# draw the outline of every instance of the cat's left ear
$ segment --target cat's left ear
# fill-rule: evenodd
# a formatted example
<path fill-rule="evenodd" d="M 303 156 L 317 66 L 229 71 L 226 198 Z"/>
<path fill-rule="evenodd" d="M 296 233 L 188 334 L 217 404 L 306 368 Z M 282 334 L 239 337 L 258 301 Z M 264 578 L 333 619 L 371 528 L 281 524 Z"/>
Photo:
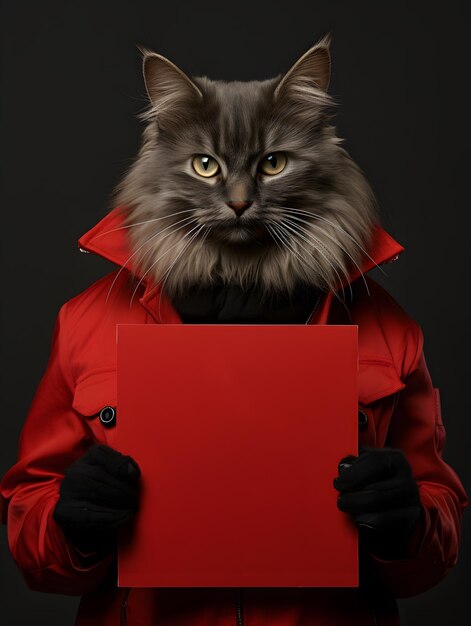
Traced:
<path fill-rule="evenodd" d="M 286 92 L 299 96 L 308 95 L 309 91 L 313 89 L 319 89 L 324 92 L 327 92 L 330 78 L 330 67 L 331 63 L 329 50 L 332 37 L 330 32 L 320 40 L 300 57 L 286 74 L 282 78 L 278 84 L 274 92 L 275 99 L 279 97 L 281 93 Z"/>
<path fill-rule="evenodd" d="M 137 45 L 143 56 L 143 74 L 146 88 L 152 107 L 151 116 L 155 116 L 161 124 L 168 116 L 175 121 L 179 112 L 189 111 L 196 102 L 203 99 L 203 94 L 197 85 L 183 71 L 167 58 L 145 47 Z"/>

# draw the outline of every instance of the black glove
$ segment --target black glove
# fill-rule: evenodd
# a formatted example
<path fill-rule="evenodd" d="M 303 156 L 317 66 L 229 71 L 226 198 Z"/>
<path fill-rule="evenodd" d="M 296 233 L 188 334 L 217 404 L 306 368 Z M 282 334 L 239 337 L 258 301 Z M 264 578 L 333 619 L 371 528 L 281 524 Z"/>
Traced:
<path fill-rule="evenodd" d="M 73 546 L 84 552 L 96 552 L 101 555 L 111 551 L 116 547 L 116 529 L 131 519 L 138 508 L 139 498 L 138 492 L 139 484 L 137 480 L 141 475 L 140 469 L 135 460 L 103 444 L 93 444 L 81 458 L 74 462 L 66 469 L 60 487 L 60 495 L 52 516 L 60 526 L 65 536 Z"/>
<path fill-rule="evenodd" d="M 337 502 L 338 509 L 350 514 L 371 550 L 380 557 L 392 559 L 405 557 L 408 542 L 413 532 L 423 518 L 424 510 L 420 501 L 418 485 L 413 477 L 410 465 L 403 451 L 395 448 L 376 448 L 368 446 L 360 446 L 360 456 L 348 455 L 339 462 L 339 476 L 334 479 L 334 487 L 340 491 Z"/>

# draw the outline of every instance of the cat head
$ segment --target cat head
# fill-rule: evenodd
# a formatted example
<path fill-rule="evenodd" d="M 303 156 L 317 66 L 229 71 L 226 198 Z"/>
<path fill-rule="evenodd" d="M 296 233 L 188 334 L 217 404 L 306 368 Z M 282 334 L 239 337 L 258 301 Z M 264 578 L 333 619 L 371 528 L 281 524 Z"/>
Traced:
<path fill-rule="evenodd" d="M 167 58 L 142 47 L 144 78 L 150 104 L 140 116 L 145 125 L 141 147 L 136 159 L 116 189 L 115 202 L 126 209 L 125 223 L 135 266 L 171 297 L 194 285 L 207 286 L 217 280 L 251 289 L 256 286 L 264 292 L 291 291 L 302 281 L 325 290 L 336 290 L 352 268 L 358 267 L 368 246 L 376 218 L 376 204 L 372 190 L 361 171 L 342 146 L 331 122 L 335 101 L 327 92 L 330 76 L 330 33 L 304 53 L 287 72 L 266 80 L 236 81 L 213 80 L 205 76 L 189 76 Z"/>

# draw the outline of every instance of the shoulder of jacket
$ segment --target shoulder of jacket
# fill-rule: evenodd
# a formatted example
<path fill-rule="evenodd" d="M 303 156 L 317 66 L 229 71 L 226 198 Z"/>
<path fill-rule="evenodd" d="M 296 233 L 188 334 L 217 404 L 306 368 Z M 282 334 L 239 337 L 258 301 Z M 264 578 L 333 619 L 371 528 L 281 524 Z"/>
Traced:
<path fill-rule="evenodd" d="M 139 302 L 140 292 L 135 293 L 131 307 L 130 302 L 133 292 L 133 288 L 130 283 L 130 274 L 127 270 L 120 272 L 116 269 L 98 279 L 63 304 L 59 313 L 61 344 L 63 352 L 63 361 L 68 363 L 74 380 L 78 379 L 83 373 L 93 368 L 102 367 L 113 363 L 116 338 L 116 323 L 146 323 L 146 311 Z"/>
<path fill-rule="evenodd" d="M 103 292 L 106 298 L 106 293 L 110 288 L 114 280 L 117 276 L 119 270 L 114 270 L 99 278 L 64 303 L 64 305 L 70 312 L 94 301 L 97 305 L 104 304 L 104 301 L 100 300 L 100 296 Z M 123 278 L 129 272 L 122 272 Z"/>
<path fill-rule="evenodd" d="M 77 318 L 76 322 L 84 318 L 90 319 L 94 317 L 100 317 L 104 315 L 109 315 L 111 311 L 115 312 L 120 311 L 125 313 L 127 309 L 132 317 L 132 312 L 130 306 L 130 302 L 134 286 L 131 287 L 130 273 L 126 268 L 123 272 L 118 268 L 97 279 L 83 290 L 65 302 L 63 306 L 67 309 L 68 318 L 72 319 Z M 133 302 L 137 304 L 143 288 L 141 284 L 141 289 L 134 295 Z"/>
<path fill-rule="evenodd" d="M 405 378 L 416 366 L 423 347 L 423 333 L 419 324 L 396 300 L 386 289 L 370 277 L 365 277 L 368 291 L 364 282 L 360 279 L 352 283 L 353 295 L 353 301 L 349 306 L 352 322 L 359 324 L 359 337 L 364 336 L 364 350 L 378 353 L 384 358 L 390 358 L 401 378 Z"/>

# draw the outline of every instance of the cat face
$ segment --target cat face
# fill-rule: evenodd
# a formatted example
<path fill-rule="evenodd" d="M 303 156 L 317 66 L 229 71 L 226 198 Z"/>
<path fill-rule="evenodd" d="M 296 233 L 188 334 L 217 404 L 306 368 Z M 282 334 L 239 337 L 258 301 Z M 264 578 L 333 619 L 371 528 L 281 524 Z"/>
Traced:
<path fill-rule="evenodd" d="M 165 57 L 144 49 L 143 72 L 151 106 L 141 117 L 145 122 L 142 146 L 134 163 L 118 187 L 116 201 L 127 209 L 126 222 L 134 263 L 171 297 L 194 285 L 207 285 L 217 279 L 249 289 L 255 286 L 267 292 L 282 290 L 291 292 L 298 282 L 306 282 L 322 289 L 335 289 L 351 268 L 360 263 L 375 220 L 375 203 L 371 188 L 336 136 L 329 112 L 334 100 L 326 93 L 330 72 L 329 35 L 301 56 L 286 74 L 262 81 L 232 81 L 212 80 L 205 76 L 190 77 Z"/>

